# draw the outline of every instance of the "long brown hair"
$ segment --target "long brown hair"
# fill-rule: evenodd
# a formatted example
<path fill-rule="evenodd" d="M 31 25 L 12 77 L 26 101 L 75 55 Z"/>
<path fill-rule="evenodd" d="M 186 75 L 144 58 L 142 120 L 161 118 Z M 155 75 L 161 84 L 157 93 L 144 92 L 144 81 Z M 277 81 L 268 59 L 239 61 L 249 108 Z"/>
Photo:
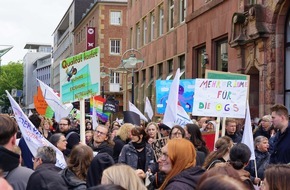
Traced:
<path fill-rule="evenodd" d="M 80 179 L 85 181 L 86 180 L 87 172 L 93 158 L 93 152 L 91 148 L 89 146 L 81 144 L 78 144 L 73 148 L 69 158 L 68 161 L 67 167 Z"/>
<path fill-rule="evenodd" d="M 169 172 L 160 188 L 161 190 L 165 188 L 168 183 L 170 179 L 178 174 L 182 171 L 186 169 L 196 165 L 196 152 L 194 146 L 189 140 L 185 139 L 172 139 L 170 140 L 169 140 L 166 146 L 168 147 L 168 156 L 172 163 L 172 170 Z"/>
<path fill-rule="evenodd" d="M 276 164 L 274 165 L 270 165 L 265 171 L 265 178 L 269 186 L 269 189 L 274 190 L 287 189 L 290 185 L 290 165 L 286 164 Z"/>

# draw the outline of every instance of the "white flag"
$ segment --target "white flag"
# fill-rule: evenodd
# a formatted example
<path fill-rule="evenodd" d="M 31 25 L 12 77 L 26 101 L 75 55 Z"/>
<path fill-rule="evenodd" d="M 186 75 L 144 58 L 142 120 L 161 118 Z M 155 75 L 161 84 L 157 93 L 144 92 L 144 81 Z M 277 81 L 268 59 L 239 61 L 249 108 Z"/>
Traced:
<path fill-rule="evenodd" d="M 175 75 L 174 79 L 172 82 L 169 92 L 169 94 L 166 107 L 164 114 L 163 123 L 170 127 L 171 128 L 176 124 L 175 122 L 177 119 L 178 100 L 179 87 L 180 79 L 180 69 L 178 68 Z"/>
<path fill-rule="evenodd" d="M 131 111 L 137 113 L 140 117 L 140 119 L 145 120 L 143 121 L 148 122 L 147 118 L 145 117 L 135 105 L 129 101 L 129 111 Z"/>
<path fill-rule="evenodd" d="M 69 115 L 71 110 L 72 110 L 73 106 L 71 103 L 65 104 L 62 103 L 59 96 L 53 91 L 53 89 L 41 81 L 37 79 L 40 85 L 41 90 L 44 98 L 47 103 L 51 108 L 54 112 L 56 121 L 59 122 L 61 118 L 66 117 Z"/>
<path fill-rule="evenodd" d="M 255 160 L 255 156 L 254 145 L 252 129 L 251 123 L 250 112 L 248 100 L 247 101 L 247 105 L 246 114 L 244 130 L 242 140 L 241 142 L 247 145 L 251 151 L 251 155 L 250 160 Z"/>
<path fill-rule="evenodd" d="M 178 110 L 176 114 L 177 114 L 176 121 L 175 119 L 175 124 L 177 124 L 183 127 L 188 123 L 193 123 L 189 116 L 185 110 L 182 106 L 178 105 L 177 107 L 177 111 Z"/>
<path fill-rule="evenodd" d="M 152 120 L 153 115 L 154 115 L 152 107 L 150 102 L 148 98 L 149 97 L 146 97 L 145 101 L 145 105 L 144 112 L 145 114 L 146 112 L 150 120 Z"/>
<path fill-rule="evenodd" d="M 15 116 L 15 118 L 17 122 L 23 137 L 29 149 L 33 155 L 34 156 L 36 156 L 37 150 L 40 147 L 45 146 L 49 146 L 53 148 L 56 152 L 56 155 L 57 161 L 55 165 L 63 169 L 66 167 L 66 163 L 62 152 L 57 148 L 53 145 L 46 139 L 43 136 L 36 128 L 24 113 L 20 107 L 9 93 L 10 92 L 6 91 L 8 97 Z"/>

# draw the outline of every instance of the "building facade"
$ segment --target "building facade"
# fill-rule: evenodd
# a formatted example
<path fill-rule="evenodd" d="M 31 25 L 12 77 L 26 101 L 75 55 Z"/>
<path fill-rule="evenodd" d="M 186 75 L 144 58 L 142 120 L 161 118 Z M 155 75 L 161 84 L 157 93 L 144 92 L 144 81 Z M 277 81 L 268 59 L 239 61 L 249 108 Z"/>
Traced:
<path fill-rule="evenodd" d="M 33 99 L 36 94 L 37 90 L 37 86 L 38 86 L 36 78 L 40 79 L 41 80 L 50 86 L 51 56 L 52 46 L 48 44 L 43 44 L 27 43 L 24 48 L 24 49 L 28 49 L 28 51 L 24 57 L 23 60 L 23 102 L 24 108 L 28 109 L 26 110 L 34 109 L 34 99 Z"/>
<path fill-rule="evenodd" d="M 74 35 L 74 55 L 76 55 L 87 50 L 87 32 L 88 28 L 93 28 L 95 32 L 95 40 L 94 45 L 95 47 L 100 46 L 101 84 L 101 94 L 105 97 L 111 96 L 119 101 L 119 110 L 123 110 L 123 96 L 121 91 L 119 85 L 122 80 L 119 73 L 114 72 L 115 68 L 117 68 L 120 63 L 121 58 L 122 54 L 126 49 L 127 25 L 127 0 L 104 0 L 100 1 L 95 1 L 85 13 L 80 21 L 75 27 L 73 31 Z M 116 86 L 115 90 L 112 88 Z"/>

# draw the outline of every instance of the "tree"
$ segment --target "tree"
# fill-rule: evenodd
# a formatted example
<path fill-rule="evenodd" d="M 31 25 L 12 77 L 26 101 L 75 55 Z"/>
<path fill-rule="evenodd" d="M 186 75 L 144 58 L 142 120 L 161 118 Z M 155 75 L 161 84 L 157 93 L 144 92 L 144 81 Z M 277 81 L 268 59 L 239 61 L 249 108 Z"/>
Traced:
<path fill-rule="evenodd" d="M 18 61 L 19 62 L 10 62 L 6 65 L 1 66 L 0 71 L 0 107 L 1 105 L 3 110 L 8 110 L 9 106 L 10 108 L 10 103 L 6 95 L 5 89 L 6 90 L 10 93 L 11 93 L 11 90 L 14 89 L 22 90 L 23 86 L 23 66 L 22 62 Z M 0 111 L 1 113 L 1 109 Z"/>

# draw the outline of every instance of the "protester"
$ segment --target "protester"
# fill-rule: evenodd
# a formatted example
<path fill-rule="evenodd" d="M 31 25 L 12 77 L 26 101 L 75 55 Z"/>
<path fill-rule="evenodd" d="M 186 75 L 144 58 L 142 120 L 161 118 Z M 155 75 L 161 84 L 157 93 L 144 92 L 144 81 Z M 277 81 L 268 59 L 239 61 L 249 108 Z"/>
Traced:
<path fill-rule="evenodd" d="M 93 135 L 94 135 L 92 130 L 89 130 L 85 131 L 85 141 L 87 145 L 90 145 L 92 143 L 93 139 Z"/>
<path fill-rule="evenodd" d="M 270 136 L 270 129 L 272 124 L 271 119 L 271 115 L 266 115 L 262 117 L 260 124 L 253 132 L 253 137 L 256 138 L 258 136 L 264 136 L 268 138 L 269 140 Z"/>
<path fill-rule="evenodd" d="M 207 117 L 200 117 L 197 122 L 199 127 L 201 131 L 203 131 L 207 124 L 207 121 L 209 121 L 209 118 Z"/>
<path fill-rule="evenodd" d="M 124 189 L 129 190 L 147 190 L 147 189 L 141 180 L 136 173 L 130 166 L 123 164 L 116 164 L 104 170 L 101 182 L 101 184 L 113 184 L 122 186 Z"/>
<path fill-rule="evenodd" d="M 281 164 L 285 163 L 286 164 L 290 162 L 290 145 L 289 147 L 290 142 L 289 115 L 288 110 L 285 106 L 280 104 L 277 104 L 271 107 L 272 117 L 272 122 L 275 128 L 279 129 L 279 130 L 275 136 L 274 142 L 275 142 L 273 149 L 273 153 L 271 154 L 270 161 L 271 164 L 276 164 L 280 163 Z"/>
<path fill-rule="evenodd" d="M 240 181 L 229 176 L 223 175 L 215 175 L 213 176 L 208 178 L 201 183 L 197 188 L 197 190 L 236 190 L 243 190 L 247 189 L 245 185 Z"/>
<path fill-rule="evenodd" d="M 1 114 L 0 115 L 0 169 L 2 169 L 4 173 L 3 174 L 4 177 L 13 188 L 15 190 L 25 190 L 30 176 L 33 172 L 34 171 L 30 169 L 25 167 L 20 166 L 20 156 L 16 153 L 14 151 L 14 147 L 16 144 L 16 136 L 18 128 L 18 127 L 15 121 L 7 115 Z"/>
<path fill-rule="evenodd" d="M 67 146 L 67 141 L 65 137 L 62 133 L 56 133 L 54 134 L 50 137 L 49 141 L 62 152 L 64 152 L 66 150 Z"/>
<path fill-rule="evenodd" d="M 185 137 L 185 131 L 180 125 L 176 125 L 172 127 L 169 133 L 169 138 L 171 139 L 176 138 L 180 138 L 178 137 L 183 138 Z"/>
<path fill-rule="evenodd" d="M 118 163 L 119 156 L 124 145 L 129 143 L 131 136 L 131 129 L 134 128 L 134 125 L 129 123 L 126 123 L 121 126 L 116 135 L 118 135 L 114 138 L 114 142 L 115 144 L 113 150 L 113 158 L 116 164 L 117 163 Z"/>
<path fill-rule="evenodd" d="M 231 138 L 234 143 L 240 143 L 242 140 L 242 136 L 237 130 L 237 122 L 236 120 L 232 118 L 228 118 L 227 120 L 226 118 L 225 127 L 226 132 L 225 135 Z"/>
<path fill-rule="evenodd" d="M 196 163 L 196 152 L 194 147 L 192 143 L 185 139 L 171 139 L 162 149 L 162 156 L 158 160 L 159 166 L 159 170 L 165 173 L 166 177 L 160 189 L 160 190 L 169 189 L 177 189 L 188 190 L 195 189 L 199 180 L 200 176 L 204 173 L 204 170 L 199 167 L 195 167 Z"/>
<path fill-rule="evenodd" d="M 59 128 L 60 132 L 64 134 L 67 140 L 67 147 L 65 151 L 64 152 L 65 156 L 69 156 L 69 155 L 71 151 L 74 146 L 79 144 L 80 140 L 80 137 L 78 133 L 72 128 L 70 119 L 68 118 L 62 118 L 59 123 Z"/>
<path fill-rule="evenodd" d="M 52 133 L 50 131 L 50 126 L 52 125 L 52 121 L 48 118 L 44 117 L 41 124 L 40 131 L 45 138 L 48 139 L 51 137 Z"/>
<path fill-rule="evenodd" d="M 268 165 L 269 164 L 270 154 L 268 151 L 269 146 L 267 137 L 263 136 L 257 136 L 254 143 L 255 145 L 255 160 L 256 164 L 255 166 L 254 160 L 251 160 L 249 164 L 245 169 L 250 172 L 252 181 L 253 181 L 254 184 L 257 184 L 257 182 L 254 182 L 253 179 L 254 179 L 256 175 L 256 170 L 257 172 L 257 177 L 261 179 L 262 181 L 264 178 L 264 172 Z"/>
<path fill-rule="evenodd" d="M 159 133 L 159 129 L 158 124 L 154 122 L 149 122 L 151 123 L 148 123 L 145 129 L 145 130 L 149 137 L 148 142 L 149 144 L 153 144 L 151 143 L 154 142 L 156 139 L 161 138 L 161 134 Z"/>
<path fill-rule="evenodd" d="M 193 124 L 186 124 L 184 128 L 185 132 L 185 134 L 186 138 L 190 140 L 193 144 L 197 150 L 203 152 L 205 155 L 206 157 L 209 153 L 209 151 L 207 147 L 206 148 L 206 143 L 203 138 L 202 135 L 202 134 L 198 126 L 199 125 Z"/>
<path fill-rule="evenodd" d="M 93 149 L 94 153 L 101 153 L 105 152 L 109 154 L 111 156 L 113 156 L 113 142 L 109 141 L 109 130 L 106 126 L 102 125 L 98 125 L 94 131 L 93 132 L 93 138 L 91 143 L 89 143 L 89 146 Z"/>
<path fill-rule="evenodd" d="M 113 159 L 108 153 L 104 152 L 105 153 L 98 153 L 93 159 L 89 167 L 87 177 L 87 187 L 92 187 L 101 184 L 101 178 L 104 170 L 114 164 L 114 160 Z"/>
<path fill-rule="evenodd" d="M 20 148 L 22 153 L 21 157 L 22 155 L 23 162 L 25 166 L 31 169 L 33 169 L 33 164 L 32 160 L 33 156 L 25 140 L 24 141 L 24 137 L 22 137 L 19 141 L 18 147 L 19 146 Z M 41 124 L 41 119 L 38 114 L 34 113 L 35 114 L 30 115 L 28 119 L 29 119 L 36 129 L 39 130 L 39 128 Z"/>
<path fill-rule="evenodd" d="M 163 123 L 160 123 L 159 125 L 160 133 L 162 137 L 168 137 L 171 130 L 172 129 Z"/>
<path fill-rule="evenodd" d="M 242 143 L 238 143 L 231 148 L 230 153 L 230 160 L 228 161 L 238 173 L 239 174 L 241 179 L 247 187 L 247 189 L 252 190 L 254 190 L 255 189 L 251 179 L 250 178 L 250 173 L 244 169 L 247 165 L 249 162 L 251 154 L 251 152 L 248 146 Z M 258 184 L 260 180 L 261 179 L 255 179 L 256 183 Z"/>
<path fill-rule="evenodd" d="M 27 186 L 26 190 L 63 190 L 61 189 L 65 190 L 68 188 L 67 187 L 64 180 L 60 177 L 59 173 L 62 169 L 55 166 L 56 160 L 56 153 L 53 149 L 53 148 L 46 146 L 44 146 L 37 149 L 37 153 L 34 159 L 34 167 L 35 171 L 30 177 Z"/>
<path fill-rule="evenodd" d="M 65 181 L 67 186 L 68 186 L 68 189 L 75 189 L 79 190 L 86 189 L 86 180 L 88 169 L 90 165 L 93 158 L 93 153 L 92 149 L 88 146 L 87 145 L 79 144 L 74 147 L 71 152 L 70 156 L 68 160 L 67 167 L 63 170 L 60 173 L 62 177 Z"/>
<path fill-rule="evenodd" d="M 231 138 L 227 136 L 222 136 L 224 137 L 220 137 L 215 144 L 215 150 L 210 153 L 207 157 L 203 165 L 204 168 L 208 170 L 213 167 L 216 163 L 225 162 L 229 160 L 229 155 L 231 147 L 232 149 L 233 143 L 233 142 Z"/>
<path fill-rule="evenodd" d="M 92 122 L 89 121 L 85 123 L 85 131 L 89 130 L 93 130 L 93 127 Z"/>
<path fill-rule="evenodd" d="M 154 173 L 156 172 L 157 168 L 157 167 L 153 150 L 151 147 L 151 145 L 147 143 L 148 138 L 146 133 L 143 127 L 141 127 L 135 126 L 131 131 L 131 142 L 130 142 L 122 148 L 122 150 L 120 154 L 118 162 L 120 163 L 124 163 L 130 166 L 135 169 L 139 177 L 143 179 L 145 179 L 147 170 L 148 171 Z"/>
<path fill-rule="evenodd" d="M 267 168 L 264 175 L 265 176 L 264 183 L 262 183 L 262 190 L 285 190 L 289 189 L 290 185 L 290 165 L 288 164 L 275 164 L 277 165 L 272 165 Z"/>

